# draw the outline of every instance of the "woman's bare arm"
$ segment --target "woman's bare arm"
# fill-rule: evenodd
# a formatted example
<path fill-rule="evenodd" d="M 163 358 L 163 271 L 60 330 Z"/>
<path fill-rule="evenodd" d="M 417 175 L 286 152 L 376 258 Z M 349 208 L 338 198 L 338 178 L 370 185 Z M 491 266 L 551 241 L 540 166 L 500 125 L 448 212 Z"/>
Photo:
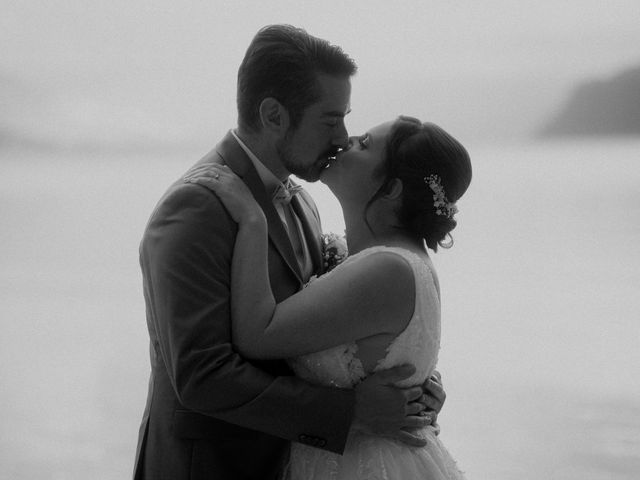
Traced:
<path fill-rule="evenodd" d="M 411 266 L 400 255 L 389 252 L 378 252 L 344 264 L 332 271 L 329 277 L 322 277 L 277 305 L 272 293 L 268 273 L 267 255 L 268 237 L 266 220 L 263 213 L 242 181 L 229 170 L 223 167 L 212 177 L 198 177 L 196 181 L 212 189 L 222 200 L 232 216 L 239 224 L 232 261 L 231 290 L 233 342 L 244 356 L 251 358 L 276 358 L 291 357 L 322 350 L 330 347 L 380 334 L 397 334 L 406 326 L 413 313 L 415 297 L 415 282 Z"/>

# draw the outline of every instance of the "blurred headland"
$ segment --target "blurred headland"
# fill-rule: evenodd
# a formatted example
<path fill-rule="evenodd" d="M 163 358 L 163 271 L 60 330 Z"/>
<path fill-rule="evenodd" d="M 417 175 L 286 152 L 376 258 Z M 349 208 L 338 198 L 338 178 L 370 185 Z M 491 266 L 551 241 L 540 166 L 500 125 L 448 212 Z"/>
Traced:
<path fill-rule="evenodd" d="M 466 144 L 498 144 L 572 136 L 640 136 L 640 63 L 605 78 L 566 82 L 558 82 L 519 78 L 459 78 L 454 81 L 434 78 L 379 81 L 374 85 L 357 84 L 353 91 L 357 112 L 348 127 L 353 135 L 392 115 L 404 113 L 435 121 L 449 129 Z M 161 103 L 146 100 L 133 91 L 103 90 L 89 86 L 51 85 L 7 72 L 0 72 L 0 150 L 14 149 L 45 152 L 114 153 L 141 153 L 206 152 L 224 132 L 235 125 L 235 109 L 232 90 L 225 93 L 226 108 L 212 109 L 217 101 L 205 95 L 196 106 L 183 102 L 180 96 Z M 396 88 L 405 81 L 407 90 Z M 382 104 L 377 100 L 384 95 L 387 101 Z M 418 99 L 417 92 L 425 93 Z"/>
<path fill-rule="evenodd" d="M 640 135 L 640 65 L 605 79 L 593 79 L 585 81 L 577 86 L 571 93 L 564 105 L 556 115 L 538 131 L 538 136 L 544 138 L 570 136 L 623 136 Z"/>

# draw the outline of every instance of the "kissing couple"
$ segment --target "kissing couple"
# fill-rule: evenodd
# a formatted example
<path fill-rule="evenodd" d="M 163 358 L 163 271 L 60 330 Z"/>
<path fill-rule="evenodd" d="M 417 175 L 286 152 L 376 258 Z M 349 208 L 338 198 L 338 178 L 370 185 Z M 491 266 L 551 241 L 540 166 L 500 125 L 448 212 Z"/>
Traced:
<path fill-rule="evenodd" d="M 350 111 L 351 80 L 357 65 L 340 48 L 290 25 L 271 25 L 260 30 L 250 44 L 238 72 L 238 126 L 166 191 L 149 219 L 140 248 L 150 346 L 151 374 L 147 402 L 139 435 L 134 479 L 308 480 L 313 479 L 464 479 L 438 436 L 437 416 L 446 398 L 436 366 L 440 342 L 440 286 L 429 252 L 452 245 L 450 233 L 456 226 L 456 204 L 471 182 L 471 158 L 461 144 L 437 125 L 402 116 L 374 127 L 358 137 L 349 137 L 343 120 Z M 319 214 L 310 195 L 289 178 L 291 174 L 310 182 L 322 180 L 339 200 L 344 216 L 349 257 L 331 271 L 326 272 Z"/>

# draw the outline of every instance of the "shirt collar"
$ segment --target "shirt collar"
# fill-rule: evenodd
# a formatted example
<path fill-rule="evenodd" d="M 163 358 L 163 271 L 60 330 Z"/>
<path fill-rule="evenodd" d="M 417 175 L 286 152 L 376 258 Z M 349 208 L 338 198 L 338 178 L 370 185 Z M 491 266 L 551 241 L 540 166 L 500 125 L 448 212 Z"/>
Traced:
<path fill-rule="evenodd" d="M 233 136 L 252 162 L 259 176 L 269 195 L 273 195 L 278 190 L 282 187 L 282 183 L 259 159 L 246 145 L 239 137 L 234 129 L 230 131 Z"/>

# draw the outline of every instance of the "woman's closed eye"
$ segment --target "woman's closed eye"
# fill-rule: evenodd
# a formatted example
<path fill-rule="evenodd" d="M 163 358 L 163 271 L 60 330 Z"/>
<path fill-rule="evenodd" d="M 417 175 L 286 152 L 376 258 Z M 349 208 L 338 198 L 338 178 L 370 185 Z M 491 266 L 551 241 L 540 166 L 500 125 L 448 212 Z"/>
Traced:
<path fill-rule="evenodd" d="M 368 148 L 370 140 L 369 134 L 367 133 L 358 138 L 358 142 L 361 148 L 364 149 Z"/>

